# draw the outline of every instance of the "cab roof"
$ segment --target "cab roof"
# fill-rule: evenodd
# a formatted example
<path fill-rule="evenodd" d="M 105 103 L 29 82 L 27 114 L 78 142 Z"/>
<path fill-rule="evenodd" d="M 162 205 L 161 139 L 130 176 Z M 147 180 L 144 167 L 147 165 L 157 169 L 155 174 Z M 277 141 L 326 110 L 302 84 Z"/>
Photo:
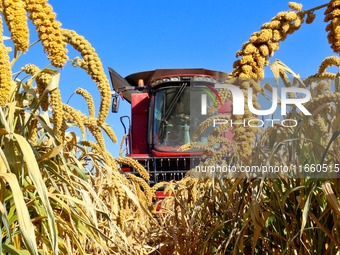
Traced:
<path fill-rule="evenodd" d="M 198 68 L 194 69 L 158 69 L 150 71 L 141 72 L 132 74 L 124 78 L 133 86 L 137 86 L 138 84 L 139 79 L 143 79 L 145 85 L 148 85 L 153 81 L 159 78 L 169 76 L 175 76 L 196 75 L 200 75 L 213 76 L 217 78 L 219 80 L 225 80 L 228 76 L 228 74 L 223 72 L 206 69 L 201 68 Z"/>

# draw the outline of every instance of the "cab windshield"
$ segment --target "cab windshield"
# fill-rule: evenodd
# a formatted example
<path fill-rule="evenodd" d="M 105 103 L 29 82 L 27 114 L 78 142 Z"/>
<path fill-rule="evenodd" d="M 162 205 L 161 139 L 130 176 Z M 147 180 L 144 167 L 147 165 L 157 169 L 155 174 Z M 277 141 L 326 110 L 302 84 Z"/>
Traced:
<path fill-rule="evenodd" d="M 153 139 L 154 149 L 161 151 L 176 151 L 183 145 L 189 143 L 192 136 L 196 129 L 206 118 L 210 117 L 209 114 L 202 115 L 201 95 L 206 93 L 207 90 L 201 87 L 196 87 L 187 83 L 181 83 L 176 86 L 162 88 L 156 91 L 155 98 L 154 116 Z M 207 138 L 211 131 L 211 128 L 207 128 L 196 141 L 206 142 Z M 208 96 L 207 105 L 208 109 L 214 102 L 214 98 Z"/>

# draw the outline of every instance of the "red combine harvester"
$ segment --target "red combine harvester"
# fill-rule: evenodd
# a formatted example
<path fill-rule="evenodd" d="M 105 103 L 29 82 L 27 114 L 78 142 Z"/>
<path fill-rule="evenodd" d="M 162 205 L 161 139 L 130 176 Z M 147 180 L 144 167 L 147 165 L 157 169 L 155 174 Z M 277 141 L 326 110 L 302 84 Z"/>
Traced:
<path fill-rule="evenodd" d="M 117 113 L 120 96 L 131 103 L 131 119 L 127 116 L 120 117 L 125 130 L 123 118 L 129 118 L 129 126 L 127 142 L 127 156 L 135 159 L 141 163 L 151 175 L 150 185 L 163 181 L 182 179 L 187 171 L 194 165 L 200 163 L 202 152 L 196 151 L 183 152 L 177 151 L 181 146 L 190 142 L 191 136 L 200 123 L 210 116 L 207 110 L 217 100 L 221 100 L 213 85 L 227 79 L 227 73 L 203 69 L 160 69 L 132 74 L 123 78 L 111 68 L 109 68 L 110 75 L 114 90 L 112 111 Z M 226 102 L 213 114 L 230 114 L 230 102 Z M 196 141 L 206 142 L 210 133 L 208 128 Z M 232 141 L 232 133 L 227 131 L 224 135 Z M 134 171 L 127 166 L 122 166 L 123 171 Z M 207 105 L 205 109 L 201 106 Z"/>

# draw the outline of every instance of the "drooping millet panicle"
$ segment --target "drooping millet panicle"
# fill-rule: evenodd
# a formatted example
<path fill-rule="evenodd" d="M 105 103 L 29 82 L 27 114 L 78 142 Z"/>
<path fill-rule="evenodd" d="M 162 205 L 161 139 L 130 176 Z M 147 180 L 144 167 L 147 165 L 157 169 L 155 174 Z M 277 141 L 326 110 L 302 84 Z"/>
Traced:
<path fill-rule="evenodd" d="M 2 39 L 3 33 L 2 19 L 0 16 L 0 106 L 2 106 L 6 104 L 9 100 L 9 95 L 11 91 L 11 87 L 12 75 L 10 62 L 6 47 L 3 42 L 3 37 Z"/>
<path fill-rule="evenodd" d="M 125 134 L 122 139 L 121 141 L 120 148 L 119 156 L 122 156 L 124 151 L 123 150 L 124 142 L 126 141 L 127 135 L 128 134 Z"/>
<path fill-rule="evenodd" d="M 329 143 L 330 139 L 330 133 L 326 124 L 327 123 L 324 118 L 321 117 L 320 114 L 317 114 L 317 115 L 313 121 L 317 129 L 320 133 L 320 138 L 324 140 L 324 144 L 327 145 Z"/>
<path fill-rule="evenodd" d="M 190 142 L 180 147 L 177 151 L 184 151 L 192 149 L 197 149 L 203 152 L 203 155 L 210 154 L 212 154 L 216 152 L 210 145 L 211 144 L 207 144 L 200 142 Z M 204 156 L 201 158 L 205 158 Z"/>
<path fill-rule="evenodd" d="M 66 104 L 62 104 L 62 109 L 66 112 L 72 116 L 73 121 L 77 124 L 78 124 L 80 130 L 82 134 L 85 134 L 85 129 L 82 114 L 81 112 Z"/>
<path fill-rule="evenodd" d="M 52 78 L 53 77 L 49 74 L 43 72 L 37 76 L 36 80 L 38 92 L 41 98 L 42 94 L 43 96 L 41 100 L 41 104 L 40 104 L 43 111 L 48 111 L 49 101 L 48 93 L 45 93 L 45 95 L 43 95 L 44 92 Z"/>
<path fill-rule="evenodd" d="M 316 96 L 322 94 L 325 92 L 330 90 L 331 86 L 331 82 L 329 81 L 322 80 L 318 82 L 314 88 L 314 93 L 315 91 L 314 96 Z"/>
<path fill-rule="evenodd" d="M 157 183 L 151 188 L 151 192 L 154 198 L 155 196 L 156 198 L 156 196 L 155 192 L 159 189 L 168 184 L 168 182 L 164 181 Z"/>
<path fill-rule="evenodd" d="M 102 64 L 97 54 L 94 49 L 88 41 L 82 36 L 78 35 L 75 31 L 63 29 L 64 41 L 68 43 L 73 46 L 76 50 L 80 52 L 85 62 L 81 66 L 91 77 L 93 81 L 95 81 L 101 96 L 100 108 L 98 118 L 98 124 L 99 126 L 104 123 L 110 108 L 111 100 L 111 91 L 110 87 L 109 82 L 105 74 L 103 69 Z"/>
<path fill-rule="evenodd" d="M 311 85 L 310 86 L 311 97 L 316 97 L 318 95 L 323 93 L 326 88 L 325 86 L 327 82 L 328 84 L 329 82 L 330 81 L 321 80 L 317 81 L 313 80 L 315 81 L 309 82 L 311 83 L 307 85 Z"/>
<path fill-rule="evenodd" d="M 112 168 L 112 169 L 114 172 L 118 172 L 119 171 L 117 162 L 116 162 L 114 157 L 106 150 L 104 152 L 107 156 L 109 160 L 108 163 Z"/>
<path fill-rule="evenodd" d="M 304 14 L 300 12 L 290 11 L 285 12 L 281 12 L 268 23 L 262 24 L 261 31 L 253 33 L 249 41 L 242 46 L 242 50 L 238 51 L 236 55 L 237 57 L 242 56 L 240 60 L 235 61 L 234 66 L 235 70 L 231 73 L 233 77 L 244 78 L 264 78 L 264 66 L 269 64 L 269 57 L 273 57 L 274 51 L 278 50 L 280 41 L 284 41 L 287 35 L 299 29 L 304 20 L 303 19 Z"/>
<path fill-rule="evenodd" d="M 82 59 L 78 58 L 80 57 L 75 57 L 75 58 L 72 63 L 73 68 L 74 67 L 78 66 L 85 70 L 86 70 L 87 63 Z"/>
<path fill-rule="evenodd" d="M 318 70 L 319 73 L 325 73 L 326 69 L 331 66 L 335 66 L 333 65 L 340 67 L 340 58 L 337 56 L 329 56 L 324 59 L 320 65 L 319 69 Z"/>
<path fill-rule="evenodd" d="M 114 160 L 119 164 L 122 164 L 127 165 L 131 167 L 137 171 L 140 175 L 141 177 L 147 181 L 149 181 L 150 177 L 149 173 L 146 170 L 138 161 L 129 157 L 119 157 Z"/>
<path fill-rule="evenodd" d="M 112 128 L 108 124 L 104 123 L 104 124 L 100 126 L 105 132 L 109 137 L 113 143 L 117 143 L 117 139 L 115 134 Z"/>
<path fill-rule="evenodd" d="M 334 93 L 325 93 L 311 99 L 305 106 L 308 111 L 312 113 L 321 105 L 327 103 L 335 103 L 340 104 L 340 92 L 336 92 Z"/>
<path fill-rule="evenodd" d="M 109 164 L 110 160 L 106 152 L 102 150 L 102 149 L 98 143 L 90 141 L 81 141 L 80 144 L 84 146 L 90 147 L 97 151 L 99 155 L 101 155 L 106 163 Z"/>
<path fill-rule="evenodd" d="M 68 127 L 67 122 L 66 122 L 68 118 L 64 116 L 63 117 L 63 121 L 61 126 L 59 130 L 58 136 L 61 143 L 62 144 L 64 144 L 66 136 L 65 134 Z"/>
<path fill-rule="evenodd" d="M 58 134 L 63 122 L 63 105 L 61 99 L 60 92 L 61 91 L 57 88 L 51 91 L 50 92 L 50 104 L 52 108 L 53 121 L 54 127 L 53 125 L 53 130 L 55 134 Z"/>
<path fill-rule="evenodd" d="M 181 146 L 178 150 L 179 151 L 186 151 L 191 149 L 191 143 L 193 142 L 188 142 L 190 143 L 187 143 Z"/>
<path fill-rule="evenodd" d="M 51 60 L 51 63 L 54 67 L 61 68 L 65 65 L 68 58 L 67 55 L 67 49 L 65 49 L 66 44 L 63 40 L 61 32 L 61 23 L 55 20 L 56 16 L 50 4 L 47 3 L 47 0 L 25 0 L 26 4 L 26 9 L 29 14 L 28 16 L 36 27 L 36 30 L 44 48 L 44 51 L 49 53 L 48 54 L 47 58 Z"/>
<path fill-rule="evenodd" d="M 324 19 L 325 22 L 331 22 L 326 26 L 326 30 L 328 33 L 328 37 L 327 35 L 328 40 L 331 45 L 331 47 L 335 53 L 339 53 L 340 51 L 340 5 L 339 1 L 335 0 L 331 0 L 333 1 L 330 1 L 324 14 L 326 15 Z"/>
<path fill-rule="evenodd" d="M 106 164 L 110 166 L 114 172 L 118 172 L 118 167 L 116 162 L 112 155 L 106 150 L 102 150 L 104 149 L 97 143 L 89 141 L 81 141 L 80 143 L 81 145 L 93 148 L 98 154 L 102 156 Z"/>
<path fill-rule="evenodd" d="M 83 115 L 83 121 L 85 125 L 96 125 L 97 123 L 97 119 L 94 117 Z"/>
<path fill-rule="evenodd" d="M 42 71 L 36 66 L 32 64 L 28 64 L 21 68 L 21 70 L 33 76 L 36 76 L 35 80 L 37 84 L 37 88 L 39 95 L 39 97 L 41 97 L 46 88 L 50 81 L 51 81 L 52 77 L 51 75 Z M 43 111 L 47 111 L 48 109 L 49 104 L 48 93 L 45 93 L 45 94 L 41 100 L 41 104 L 40 105 Z"/>
<path fill-rule="evenodd" d="M 30 132 L 30 141 L 32 146 L 36 146 L 37 145 L 38 133 L 38 128 L 37 121 L 33 121 L 32 124 Z"/>
<path fill-rule="evenodd" d="M 262 24 L 261 31 L 253 33 L 249 41 L 242 46 L 242 50 L 237 52 L 236 57 L 241 57 L 241 59 L 235 61 L 233 67 L 235 68 L 231 75 L 233 77 L 237 77 L 243 79 L 260 79 L 264 78 L 264 66 L 269 65 L 269 57 L 273 56 L 274 52 L 278 50 L 280 41 L 284 41 L 289 33 L 290 34 L 299 29 L 304 20 L 303 19 L 304 15 L 301 11 L 296 12 L 295 10 L 301 10 L 303 6 L 295 3 L 290 3 L 289 5 L 293 10 L 285 12 L 281 12 L 268 23 Z M 248 126 L 244 127 L 241 125 L 234 125 L 233 131 L 234 135 L 233 140 L 237 151 L 243 163 L 250 164 L 252 150 L 255 139 L 255 135 L 251 136 L 244 136 L 237 130 L 241 128 L 246 133 L 260 131 Z M 262 87 L 256 85 L 258 82 L 250 82 L 246 80 L 239 80 L 238 84 L 246 99 L 248 96 L 248 88 L 251 87 L 253 91 L 253 104 L 255 108 L 259 109 L 259 105 L 257 103 L 257 95 Z M 245 124 L 256 117 L 250 112 L 247 104 L 245 103 L 244 107 L 245 111 L 244 115 L 233 115 L 232 118 L 233 124 L 242 119 L 245 120 Z"/>
<path fill-rule="evenodd" d="M 228 120 L 232 117 L 229 115 L 215 115 L 213 116 L 208 118 L 201 123 L 200 124 L 192 136 L 192 141 L 196 140 L 207 128 L 215 123 L 215 121 L 219 121 L 215 124 L 221 124 L 223 119 L 223 122 L 228 123 Z"/>
<path fill-rule="evenodd" d="M 152 200 L 153 196 L 152 191 L 150 187 L 146 182 L 145 180 L 130 173 L 126 173 L 126 176 L 132 180 L 135 184 L 140 185 L 143 189 L 145 193 L 147 200 L 147 204 L 148 206 L 152 206 Z"/>
<path fill-rule="evenodd" d="M 107 150 L 104 148 L 106 148 L 105 146 L 105 142 L 104 138 L 100 129 L 97 125 L 88 125 L 87 127 L 98 143 L 103 150 Z"/>
<path fill-rule="evenodd" d="M 336 76 L 336 74 L 332 73 L 328 73 L 324 72 L 326 73 L 317 73 L 308 77 L 303 81 L 307 88 L 312 82 L 316 81 L 319 81 L 321 79 L 334 79 Z"/>
<path fill-rule="evenodd" d="M 75 92 L 80 95 L 84 97 L 87 103 L 89 111 L 89 115 L 92 117 L 95 117 L 95 108 L 92 96 L 91 95 L 87 90 L 80 88 L 78 88 Z"/>
<path fill-rule="evenodd" d="M 117 198 L 119 206 L 118 217 L 118 224 L 121 229 L 124 229 L 124 224 L 126 216 L 124 202 L 125 204 L 126 194 L 126 193 L 123 188 L 117 185 L 114 188 L 115 194 Z"/>
<path fill-rule="evenodd" d="M 208 138 L 208 142 L 209 142 L 216 139 L 216 137 L 218 137 L 227 130 L 230 130 L 231 129 L 230 125 L 232 124 L 229 123 L 225 123 L 220 125 L 211 132 Z M 235 134 L 233 135 L 237 134 L 237 129 L 236 132 L 232 132 Z"/>
<path fill-rule="evenodd" d="M 169 183 L 167 181 L 163 181 L 161 182 L 160 182 L 154 185 L 154 186 L 150 189 L 154 192 L 161 188 L 165 185 Z"/>
<path fill-rule="evenodd" d="M 139 185 L 135 185 L 137 195 L 140 200 L 140 201 L 143 205 L 144 206 L 146 207 L 147 206 L 146 201 L 147 200 L 145 194 L 142 190 Z"/>
<path fill-rule="evenodd" d="M 40 72 L 39 66 L 38 68 L 36 65 L 32 64 L 26 64 L 25 66 L 21 68 L 21 70 L 33 76 Z"/>
<path fill-rule="evenodd" d="M 3 4 L 1 10 L 7 25 L 11 34 L 11 38 L 13 42 L 16 49 L 23 52 L 27 51 L 29 44 L 29 33 L 27 21 L 27 17 L 25 9 L 25 2 L 21 0 L 3 0 Z"/>
<path fill-rule="evenodd" d="M 111 155 L 105 148 L 105 140 L 100 129 L 97 125 L 97 119 L 93 117 L 89 116 L 84 116 L 83 114 L 82 118 L 83 124 L 85 124 L 89 129 L 89 130 L 95 138 L 97 142 L 101 147 L 104 153 L 106 153 L 108 158 L 107 164 L 110 164 L 112 168 L 116 171 L 118 168 L 115 161 Z M 100 127 L 108 134 L 111 140 L 115 141 L 115 135 L 112 129 L 110 128 L 106 128 L 109 127 L 105 122 L 104 125 Z"/>
<path fill-rule="evenodd" d="M 223 104 L 227 102 L 227 101 L 231 99 L 231 95 L 232 95 L 230 91 L 228 90 L 222 89 L 218 91 L 218 93 L 221 99 L 221 103 Z M 218 110 L 219 107 L 221 107 L 221 105 L 219 101 L 216 101 L 214 104 L 209 107 L 208 112 L 209 114 L 213 114 L 214 112 Z M 237 78 L 233 77 L 229 78 L 228 78 L 222 82 L 229 84 L 233 84 L 236 80 L 237 82 Z"/>

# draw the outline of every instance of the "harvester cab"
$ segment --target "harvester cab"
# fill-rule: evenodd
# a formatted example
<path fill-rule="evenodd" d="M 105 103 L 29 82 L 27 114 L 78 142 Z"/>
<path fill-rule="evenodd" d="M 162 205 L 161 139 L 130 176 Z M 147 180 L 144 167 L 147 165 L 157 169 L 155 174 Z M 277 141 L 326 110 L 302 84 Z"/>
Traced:
<path fill-rule="evenodd" d="M 127 155 L 137 160 L 148 170 L 152 177 L 151 185 L 164 180 L 182 179 L 191 166 L 200 162 L 202 153 L 198 150 L 184 151 L 179 151 L 180 147 L 191 142 L 191 138 L 198 125 L 211 116 L 218 114 L 230 114 L 230 102 L 222 103 L 221 99 L 214 87 L 215 84 L 225 80 L 228 74 L 223 72 L 201 69 L 160 69 L 132 74 L 123 78 L 111 68 L 109 68 L 110 76 L 114 90 L 112 111 L 117 113 L 120 97 L 131 103 L 131 117 L 127 134 Z M 208 128 L 194 141 L 206 142 L 210 133 Z M 213 113 L 207 110 L 214 104 L 218 105 L 219 109 Z M 224 136 L 232 141 L 232 132 L 225 132 Z M 126 166 L 122 166 L 123 171 L 134 171 Z"/>

